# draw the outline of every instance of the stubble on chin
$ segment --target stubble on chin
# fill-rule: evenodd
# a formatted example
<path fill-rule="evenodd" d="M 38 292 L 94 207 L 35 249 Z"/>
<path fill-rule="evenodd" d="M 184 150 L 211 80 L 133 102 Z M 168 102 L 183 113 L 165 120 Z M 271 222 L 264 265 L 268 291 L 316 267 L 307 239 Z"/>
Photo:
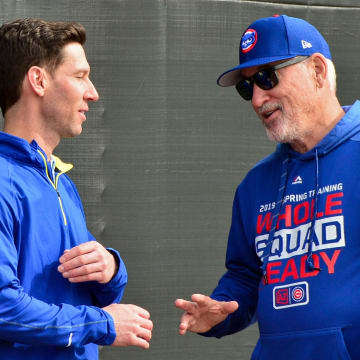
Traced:
<path fill-rule="evenodd" d="M 297 143 L 305 143 L 307 137 L 311 135 L 313 129 L 307 129 L 307 131 L 301 128 L 300 123 L 299 125 L 298 119 L 286 117 L 276 118 L 277 123 L 272 126 L 265 126 L 267 135 L 270 141 L 274 141 L 278 143 L 290 143 L 288 144 Z"/>

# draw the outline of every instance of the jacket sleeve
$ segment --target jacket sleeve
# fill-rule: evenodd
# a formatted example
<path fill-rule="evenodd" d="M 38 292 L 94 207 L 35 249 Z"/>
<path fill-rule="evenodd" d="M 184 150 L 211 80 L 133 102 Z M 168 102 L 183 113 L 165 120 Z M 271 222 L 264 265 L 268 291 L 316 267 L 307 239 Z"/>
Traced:
<path fill-rule="evenodd" d="M 239 190 L 238 187 L 233 205 L 233 209 L 232 222 L 229 234 L 226 258 L 226 265 L 227 271 L 221 278 L 217 286 L 212 293 L 211 297 L 216 300 L 225 301 L 230 301 L 234 300 L 238 302 L 239 306 L 238 310 L 231 314 L 221 323 L 201 335 L 220 337 L 234 333 L 243 329 L 255 321 L 255 317 L 258 295 L 258 288 L 261 277 L 260 261 L 255 252 L 254 245 L 251 245 L 251 239 L 247 238 L 240 205 Z"/>
<path fill-rule="evenodd" d="M 99 308 L 91 306 L 73 306 L 68 304 L 52 305 L 31 296 L 24 291 L 17 276 L 18 260 L 18 255 L 14 240 L 14 232 L 19 231 L 13 206 L 2 197 L 0 201 L 0 339 L 11 342 L 20 342 L 26 344 L 43 344 L 59 346 L 80 346 L 91 342 L 102 345 L 112 344 L 116 335 L 113 319 L 109 314 Z"/>

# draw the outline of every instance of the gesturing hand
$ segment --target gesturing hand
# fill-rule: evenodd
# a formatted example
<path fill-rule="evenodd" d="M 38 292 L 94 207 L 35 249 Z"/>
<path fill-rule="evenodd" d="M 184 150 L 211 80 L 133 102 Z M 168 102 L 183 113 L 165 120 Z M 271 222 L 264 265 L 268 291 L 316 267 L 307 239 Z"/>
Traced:
<path fill-rule="evenodd" d="M 183 335 L 188 331 L 197 333 L 206 332 L 219 323 L 226 319 L 229 314 L 237 310 L 239 304 L 235 301 L 231 301 L 227 302 L 223 301 L 217 301 L 207 296 L 199 294 L 193 294 L 191 298 L 192 301 L 188 301 L 181 299 L 177 299 L 175 302 L 175 306 L 180 309 L 184 310 L 179 327 L 179 334 Z"/>
<path fill-rule="evenodd" d="M 116 331 L 116 337 L 112 346 L 135 346 L 146 349 L 150 348 L 149 342 L 152 336 L 152 332 L 153 324 L 150 318 L 149 312 L 142 308 L 135 305 L 125 304 L 112 304 L 102 309 L 109 313 L 113 317 Z"/>
<path fill-rule="evenodd" d="M 96 241 L 90 241 L 85 243 L 84 243 L 65 251 L 59 260 L 60 264 L 58 271 L 62 273 L 62 276 L 66 278 L 71 282 L 78 283 L 78 282 L 97 281 L 100 283 L 105 283 L 109 282 L 117 271 L 117 265 L 114 256 L 99 243 Z"/>

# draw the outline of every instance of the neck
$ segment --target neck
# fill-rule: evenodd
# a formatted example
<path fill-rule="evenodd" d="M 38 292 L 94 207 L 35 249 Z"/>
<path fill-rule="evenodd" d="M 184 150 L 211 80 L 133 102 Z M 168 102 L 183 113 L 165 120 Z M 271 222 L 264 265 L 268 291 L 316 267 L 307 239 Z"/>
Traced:
<path fill-rule="evenodd" d="M 37 120 L 41 117 L 37 117 L 31 116 L 32 112 L 22 111 L 18 111 L 15 107 L 8 110 L 5 115 L 4 127 L 3 132 L 22 138 L 31 143 L 34 139 L 38 144 L 44 151 L 46 155 L 48 160 L 49 160 L 53 151 L 60 142 L 60 138 L 49 132 L 45 128 L 40 121 Z"/>

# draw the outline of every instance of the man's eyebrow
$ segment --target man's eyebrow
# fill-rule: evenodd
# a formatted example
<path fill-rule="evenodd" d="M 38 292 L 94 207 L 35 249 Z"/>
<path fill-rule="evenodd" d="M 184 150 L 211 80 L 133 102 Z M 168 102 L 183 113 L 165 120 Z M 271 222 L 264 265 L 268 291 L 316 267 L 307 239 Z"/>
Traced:
<path fill-rule="evenodd" d="M 90 74 L 90 68 L 80 68 L 75 70 L 74 69 L 74 74 Z"/>

